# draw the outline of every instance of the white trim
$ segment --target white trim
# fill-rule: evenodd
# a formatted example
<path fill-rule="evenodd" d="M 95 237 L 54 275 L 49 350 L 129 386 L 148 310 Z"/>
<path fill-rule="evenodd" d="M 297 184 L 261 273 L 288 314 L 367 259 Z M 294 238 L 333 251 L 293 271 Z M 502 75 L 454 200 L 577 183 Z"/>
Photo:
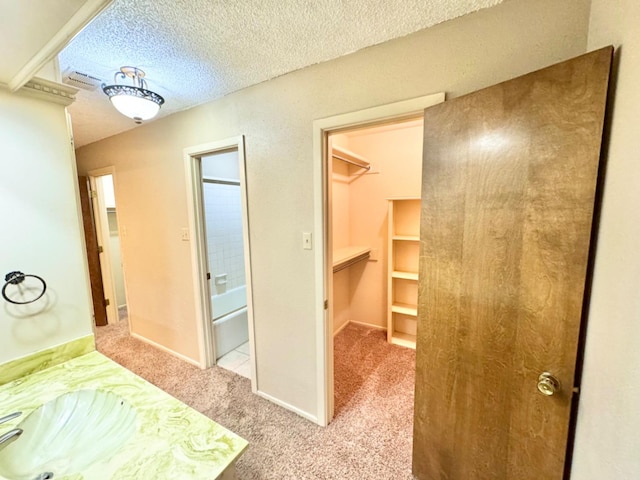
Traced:
<path fill-rule="evenodd" d="M 332 287 L 332 262 L 327 224 L 330 213 L 327 202 L 327 134 L 335 130 L 380 123 L 387 121 L 415 117 L 424 113 L 424 109 L 444 101 L 445 93 L 437 93 L 416 98 L 313 121 L 314 202 L 314 226 L 319 247 L 315 249 L 315 312 L 316 334 L 317 416 L 319 425 L 328 425 L 334 415 L 333 396 L 333 357 L 332 326 L 323 302 L 329 297 Z"/>
<path fill-rule="evenodd" d="M 87 0 L 47 43 L 24 65 L 20 69 L 8 83 L 8 87 L 11 91 L 15 92 L 28 82 L 44 65 L 55 57 L 84 27 L 107 7 L 114 0 Z"/>
<path fill-rule="evenodd" d="M 26 96 L 66 106 L 70 105 L 76 100 L 76 95 L 79 89 L 71 86 L 36 77 L 28 81 L 19 89 L 17 93 Z"/>
<path fill-rule="evenodd" d="M 287 410 L 291 411 L 312 422 L 317 424 L 319 423 L 317 417 L 296 407 L 289 404 L 261 391 L 254 391 L 257 395 Z"/>
<path fill-rule="evenodd" d="M 214 337 L 208 283 L 205 279 L 208 268 L 205 240 L 206 235 L 203 229 L 203 210 L 201 200 L 201 176 L 200 157 L 204 155 L 237 148 L 242 202 L 243 239 L 245 266 L 247 306 L 252 391 L 256 394 L 258 382 L 253 305 L 250 240 L 247 196 L 245 151 L 243 135 L 231 138 L 184 148 L 184 159 L 190 236 L 194 294 L 198 331 L 201 368 L 208 368 L 216 364 Z"/>
<path fill-rule="evenodd" d="M 199 362 L 179 353 L 151 340 L 136 333 L 130 332 L 130 335 L 134 338 L 152 346 L 173 356 L 188 363 L 197 367 L 202 368 Z"/>
<path fill-rule="evenodd" d="M 115 167 L 113 166 L 106 166 L 108 167 L 103 167 L 96 169 L 91 170 L 87 172 L 87 176 L 93 176 L 95 177 L 109 175 L 114 175 L 115 177 Z"/>
<path fill-rule="evenodd" d="M 249 222 L 248 197 L 246 169 L 246 161 L 244 140 L 244 136 L 240 136 L 237 143 L 242 209 L 243 235 L 243 244 L 245 263 L 245 279 L 247 302 L 247 311 L 249 326 L 248 332 L 249 336 L 251 376 L 251 385 L 253 393 L 257 393 L 257 361 L 255 353 L 255 332 L 253 302 L 252 276 L 251 265 L 250 229 Z"/>
<path fill-rule="evenodd" d="M 206 261 L 206 247 L 203 241 L 198 241 L 204 237 L 202 225 L 203 211 L 201 200 L 202 190 L 200 182 L 200 164 L 197 160 L 198 156 L 210 150 L 197 147 L 184 148 L 185 173 L 187 192 L 187 199 L 190 245 L 191 249 L 192 269 L 197 330 L 198 334 L 200 368 L 204 369 L 214 365 L 216 359 L 214 339 L 213 334 L 212 315 L 210 303 L 210 294 L 207 282 L 200 280 L 206 278 L 208 267 Z"/>

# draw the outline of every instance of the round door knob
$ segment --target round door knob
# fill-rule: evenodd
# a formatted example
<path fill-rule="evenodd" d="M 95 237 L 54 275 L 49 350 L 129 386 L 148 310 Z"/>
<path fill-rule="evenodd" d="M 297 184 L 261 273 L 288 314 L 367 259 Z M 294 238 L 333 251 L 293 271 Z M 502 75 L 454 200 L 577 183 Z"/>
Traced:
<path fill-rule="evenodd" d="M 560 383 L 552 374 L 548 372 L 543 372 L 539 377 L 537 386 L 540 393 L 547 396 L 551 396 L 560 391 Z"/>

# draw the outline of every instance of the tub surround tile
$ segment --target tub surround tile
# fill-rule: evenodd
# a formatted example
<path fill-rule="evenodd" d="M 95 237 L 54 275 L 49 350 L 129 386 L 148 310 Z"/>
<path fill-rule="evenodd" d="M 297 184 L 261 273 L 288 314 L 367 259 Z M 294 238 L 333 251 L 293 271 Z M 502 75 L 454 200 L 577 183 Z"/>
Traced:
<path fill-rule="evenodd" d="M 154 478 L 202 480 L 215 479 L 234 463 L 249 444 L 243 439 L 95 351 L 56 366 L 13 381 L 0 387 L 0 414 L 21 410 L 24 416 L 2 425 L 10 430 L 38 406 L 67 392 L 82 389 L 99 389 L 113 392 L 129 402 L 137 411 L 137 430 L 133 437 L 112 457 L 95 463 L 79 474 L 63 477 L 58 480 L 100 480 L 134 478 Z"/>
<path fill-rule="evenodd" d="M 0 385 L 3 385 L 19 378 L 60 364 L 77 357 L 91 352 L 95 350 L 95 342 L 94 335 L 91 334 L 54 347 L 49 348 L 24 357 L 9 361 L 0 365 Z"/>

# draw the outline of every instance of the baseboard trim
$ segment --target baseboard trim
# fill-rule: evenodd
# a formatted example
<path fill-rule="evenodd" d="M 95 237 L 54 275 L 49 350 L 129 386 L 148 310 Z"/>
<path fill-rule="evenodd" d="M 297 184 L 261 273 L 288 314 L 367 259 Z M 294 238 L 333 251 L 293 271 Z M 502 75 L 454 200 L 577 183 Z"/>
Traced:
<path fill-rule="evenodd" d="M 310 421 L 321 426 L 319 422 L 317 417 L 289 404 L 278 399 L 270 395 L 258 390 L 259 391 L 254 392 L 259 396 L 281 407 L 293 412 Z"/>
<path fill-rule="evenodd" d="M 130 332 L 130 335 L 134 338 L 150 345 L 154 347 L 180 359 L 190 364 L 202 369 L 202 367 L 200 363 L 192 359 L 170 349 L 136 333 Z"/>
<path fill-rule="evenodd" d="M 351 323 L 355 325 L 361 326 L 374 329 L 386 331 L 387 329 L 388 328 L 377 325 L 374 325 L 362 322 L 359 322 L 351 320 L 349 323 Z"/>
<path fill-rule="evenodd" d="M 381 330 L 386 332 L 387 328 L 378 325 L 374 325 L 362 322 L 352 321 L 354 320 L 350 320 L 346 322 L 345 322 L 340 328 L 333 333 L 334 337 L 347 327 L 350 324 L 352 324 L 360 326 L 374 329 Z"/>
<path fill-rule="evenodd" d="M 333 335 L 334 337 L 344 329 L 352 322 L 350 321 L 346 321 L 338 330 L 334 331 Z"/>

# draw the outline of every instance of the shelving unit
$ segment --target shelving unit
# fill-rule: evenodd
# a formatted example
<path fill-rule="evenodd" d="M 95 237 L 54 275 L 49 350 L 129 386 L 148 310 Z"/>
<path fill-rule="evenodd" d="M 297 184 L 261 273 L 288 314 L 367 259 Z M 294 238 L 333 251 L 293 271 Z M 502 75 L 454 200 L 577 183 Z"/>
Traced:
<path fill-rule="evenodd" d="M 419 246 L 420 212 L 420 198 L 397 198 L 389 199 L 388 220 L 388 267 L 387 336 L 388 342 L 415 349 L 417 322 Z"/>

